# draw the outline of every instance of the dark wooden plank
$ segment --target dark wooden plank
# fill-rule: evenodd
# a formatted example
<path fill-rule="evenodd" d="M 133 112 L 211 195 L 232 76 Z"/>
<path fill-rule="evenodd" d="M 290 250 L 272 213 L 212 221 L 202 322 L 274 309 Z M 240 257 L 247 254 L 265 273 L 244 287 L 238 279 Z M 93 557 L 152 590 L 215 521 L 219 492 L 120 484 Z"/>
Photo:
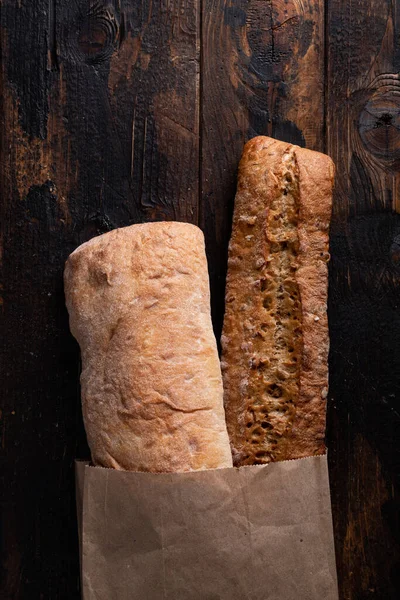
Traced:
<path fill-rule="evenodd" d="M 268 135 L 315 149 L 323 149 L 324 13 L 322 0 L 306 0 L 302 2 L 247 0 L 204 0 L 202 18 L 202 93 L 201 97 L 202 115 L 201 224 L 205 233 L 210 267 L 213 317 L 218 339 L 222 328 L 227 252 L 236 182 L 237 168 L 244 142 L 256 135 Z"/>
<path fill-rule="evenodd" d="M 1 526 L 2 534 L 0 596 L 6 600 L 25 598 L 79 598 L 78 552 L 74 495 L 73 458 L 88 456 L 80 412 L 78 348 L 69 333 L 62 286 L 62 274 L 65 258 L 78 244 L 107 229 L 149 219 L 174 219 L 197 222 L 199 178 L 199 4 L 197 0 L 155 2 L 40 0 L 33 2 L 1 1 L 1 88 L 2 94 L 0 168 L 2 267 L 1 359 L 2 363 L 1 463 Z"/>
<path fill-rule="evenodd" d="M 332 0 L 329 5 L 327 28 L 329 38 L 327 112 L 327 149 L 337 165 L 337 184 L 331 233 L 330 299 L 329 312 L 331 333 L 329 438 L 331 479 L 341 599 L 356 600 L 371 598 L 387 600 L 400 598 L 400 530 L 399 525 L 400 477 L 400 352 L 400 216 L 394 211 L 399 210 L 399 165 L 400 51 L 396 34 L 399 28 L 400 6 L 398 2 L 371 0 L 360 3 L 354 0 Z"/>

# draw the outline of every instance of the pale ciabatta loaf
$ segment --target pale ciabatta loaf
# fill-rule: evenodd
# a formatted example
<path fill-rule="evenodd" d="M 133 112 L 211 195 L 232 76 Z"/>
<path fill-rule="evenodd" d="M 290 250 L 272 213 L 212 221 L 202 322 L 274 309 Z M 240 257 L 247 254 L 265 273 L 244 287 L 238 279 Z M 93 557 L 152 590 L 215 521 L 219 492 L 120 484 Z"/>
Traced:
<path fill-rule="evenodd" d="M 109 232 L 82 245 L 69 256 L 65 270 L 65 290 L 71 330 L 80 344 L 83 364 L 81 379 L 84 422 L 94 464 L 117 469 L 159 472 L 185 471 L 233 466 L 224 415 L 222 381 L 216 344 L 211 323 L 208 273 L 202 232 L 195 226 L 186 223 L 160 222 L 135 225 Z"/>
<path fill-rule="evenodd" d="M 328 375 L 327 358 L 328 352 L 327 291 L 328 232 L 331 212 L 334 166 L 328 156 L 266 137 L 256 137 L 246 144 L 240 164 L 232 234 L 230 243 L 226 295 L 226 307 L 222 339 L 222 363 L 226 417 L 235 465 L 255 464 L 321 454 L 325 451 L 324 439 Z"/>

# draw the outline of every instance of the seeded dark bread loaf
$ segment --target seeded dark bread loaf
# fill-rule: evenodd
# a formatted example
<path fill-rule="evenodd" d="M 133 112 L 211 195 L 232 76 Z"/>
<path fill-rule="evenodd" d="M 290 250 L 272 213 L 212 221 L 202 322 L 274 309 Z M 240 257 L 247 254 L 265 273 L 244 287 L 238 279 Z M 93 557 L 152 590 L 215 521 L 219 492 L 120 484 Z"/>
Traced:
<path fill-rule="evenodd" d="M 228 266 L 225 315 L 222 339 L 222 363 L 226 417 L 235 465 L 255 464 L 321 454 L 325 452 L 324 439 L 328 375 L 327 358 L 328 352 L 327 289 L 328 232 L 331 212 L 334 165 L 328 156 L 266 137 L 256 137 L 246 144 L 240 164 Z"/>
<path fill-rule="evenodd" d="M 80 344 L 83 364 L 81 379 L 84 422 L 94 464 L 110 468 L 140 471 L 184 471 L 233 466 L 224 414 L 222 380 L 216 344 L 211 323 L 208 272 L 202 231 L 187 223 L 162 222 L 135 225 L 109 232 L 82 245 L 70 255 L 65 267 L 65 290 L 71 330 Z"/>

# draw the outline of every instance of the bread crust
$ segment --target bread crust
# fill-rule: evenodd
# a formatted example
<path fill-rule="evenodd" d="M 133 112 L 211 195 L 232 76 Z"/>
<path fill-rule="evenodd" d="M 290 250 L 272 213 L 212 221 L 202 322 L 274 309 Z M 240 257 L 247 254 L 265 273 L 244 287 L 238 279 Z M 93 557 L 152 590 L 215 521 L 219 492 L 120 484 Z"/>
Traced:
<path fill-rule="evenodd" d="M 82 362 L 81 386 L 84 421 L 94 464 L 117 469 L 158 472 L 183 471 L 233 466 L 224 415 L 221 371 L 211 322 L 208 274 L 203 234 L 197 227 L 186 223 L 160 222 L 135 225 L 115 230 L 93 239 L 77 248 L 68 258 L 65 269 L 65 291 L 71 331 L 81 346 Z"/>
<path fill-rule="evenodd" d="M 332 202 L 334 167 L 328 156 L 266 137 L 257 137 L 246 143 L 240 164 L 232 233 L 229 249 L 225 315 L 222 338 L 222 363 L 226 417 L 235 465 L 255 464 L 321 454 L 325 451 L 324 439 L 328 370 L 327 361 L 329 344 L 327 314 L 327 286 L 328 234 Z"/>

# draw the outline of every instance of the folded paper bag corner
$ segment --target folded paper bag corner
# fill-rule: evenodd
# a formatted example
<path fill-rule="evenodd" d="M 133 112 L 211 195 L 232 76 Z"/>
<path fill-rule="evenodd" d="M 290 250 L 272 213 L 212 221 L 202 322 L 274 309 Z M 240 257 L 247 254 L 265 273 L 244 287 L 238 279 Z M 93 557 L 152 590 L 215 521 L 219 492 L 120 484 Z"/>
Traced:
<path fill-rule="evenodd" d="M 131 473 L 93 467 L 80 461 L 76 465 L 78 522 L 80 532 L 82 591 L 84 600 L 106 599 L 175 600 L 241 600 L 247 597 L 256 597 L 261 600 L 334 600 L 338 599 L 327 464 L 326 455 L 260 466 L 182 473 Z"/>

